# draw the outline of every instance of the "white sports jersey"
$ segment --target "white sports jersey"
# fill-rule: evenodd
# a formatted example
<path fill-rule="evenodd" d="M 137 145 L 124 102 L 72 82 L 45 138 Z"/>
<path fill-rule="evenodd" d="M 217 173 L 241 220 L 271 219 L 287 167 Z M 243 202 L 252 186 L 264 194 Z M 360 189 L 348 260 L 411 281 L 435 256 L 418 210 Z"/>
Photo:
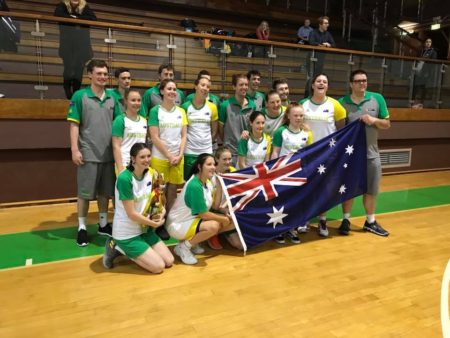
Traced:
<path fill-rule="evenodd" d="M 270 117 L 268 113 L 267 114 L 267 109 L 264 109 L 263 112 L 265 116 L 266 120 L 265 118 L 264 132 L 270 136 L 273 137 L 275 131 L 281 126 L 283 121 L 284 113 L 286 109 L 285 107 L 280 107 L 280 112 L 278 116 L 274 118 Z"/>
<path fill-rule="evenodd" d="M 186 113 L 181 107 L 176 106 L 170 111 L 165 110 L 162 106 L 158 105 L 150 109 L 149 126 L 155 126 L 159 127 L 159 135 L 161 140 L 169 152 L 174 155 L 179 155 L 181 143 L 181 132 L 183 126 L 187 125 Z M 152 149 L 152 156 L 159 159 L 168 160 L 153 144 Z"/>
<path fill-rule="evenodd" d="M 291 131 L 288 127 L 284 125 L 278 129 L 274 134 L 273 141 L 273 146 L 279 147 L 280 151 L 279 156 L 283 156 L 287 154 L 293 153 L 302 148 L 312 143 L 312 138 L 311 131 L 307 132 L 303 130 L 296 132 Z"/>
<path fill-rule="evenodd" d="M 205 185 L 204 185 L 196 175 L 193 175 L 184 186 L 181 193 L 177 197 L 174 204 L 169 213 L 167 220 L 167 224 L 169 225 L 173 223 L 181 223 L 194 220 L 197 217 L 198 213 L 209 211 L 213 202 L 213 185 L 209 179 Z"/>
<path fill-rule="evenodd" d="M 115 191 L 115 209 L 113 223 L 113 238 L 120 240 L 129 239 L 141 235 L 144 231 L 142 226 L 128 218 L 123 204 L 123 200 L 133 200 L 135 209 L 139 213 L 142 215 L 149 203 L 154 182 L 154 175 L 156 172 L 152 169 L 145 174 L 141 180 L 137 179 L 130 170 L 126 169 L 120 173 L 117 179 Z"/>
<path fill-rule="evenodd" d="M 138 116 L 136 121 L 131 120 L 124 114 L 119 116 L 114 120 L 112 130 L 112 136 L 118 137 L 122 138 L 121 151 L 122 161 L 125 168 L 130 162 L 130 150 L 132 146 L 136 143 L 146 143 L 147 127 L 147 120 L 139 115 Z"/>
<path fill-rule="evenodd" d="M 191 102 L 187 102 L 182 106 L 185 109 L 188 122 L 187 133 L 187 141 L 184 154 L 199 155 L 203 153 L 207 153 L 212 154 L 212 146 L 211 121 L 218 121 L 218 114 L 217 107 L 212 103 L 207 100 L 202 107 L 196 108 Z"/>
<path fill-rule="evenodd" d="M 248 140 L 240 139 L 238 146 L 238 155 L 246 158 L 245 165 L 249 167 L 265 161 L 266 156 L 270 155 L 271 149 L 271 139 L 269 135 L 263 133 L 262 139 L 258 142 L 254 140 L 250 135 Z M 244 169 L 239 167 L 238 167 L 238 169 Z"/>
<path fill-rule="evenodd" d="M 328 97 L 323 104 L 316 104 L 309 98 L 305 99 L 300 102 L 303 106 L 305 115 L 305 122 L 311 129 L 315 142 L 327 136 L 336 131 L 335 122 L 344 119 L 346 116 L 346 111 L 338 101 L 332 98 Z"/>

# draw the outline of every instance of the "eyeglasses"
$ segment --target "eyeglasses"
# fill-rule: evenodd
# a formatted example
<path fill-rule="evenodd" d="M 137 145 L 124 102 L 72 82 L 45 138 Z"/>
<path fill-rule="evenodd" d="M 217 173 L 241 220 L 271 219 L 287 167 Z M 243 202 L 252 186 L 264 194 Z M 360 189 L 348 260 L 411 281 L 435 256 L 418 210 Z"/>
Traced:
<path fill-rule="evenodd" d="M 354 83 L 363 84 L 367 83 L 367 79 L 362 79 L 360 80 L 353 80 L 352 82 Z"/>

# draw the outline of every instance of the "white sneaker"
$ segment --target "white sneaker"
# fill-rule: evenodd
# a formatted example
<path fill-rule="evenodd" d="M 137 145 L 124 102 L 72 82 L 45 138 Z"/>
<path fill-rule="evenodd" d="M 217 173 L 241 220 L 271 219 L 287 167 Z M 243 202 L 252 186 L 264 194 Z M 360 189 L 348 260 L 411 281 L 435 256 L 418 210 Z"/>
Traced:
<path fill-rule="evenodd" d="M 197 264 L 197 260 L 193 254 L 183 243 L 178 243 L 174 248 L 174 253 L 178 256 L 179 256 L 183 263 L 189 265 L 193 265 Z"/>
<path fill-rule="evenodd" d="M 323 237 L 328 237 L 329 233 L 328 229 L 326 225 L 326 221 L 319 221 L 318 228 L 319 235 Z"/>
<path fill-rule="evenodd" d="M 298 227 L 297 230 L 298 233 L 305 233 L 309 232 L 310 229 L 309 224 L 310 223 L 307 223 L 303 225 Z"/>
<path fill-rule="evenodd" d="M 201 244 L 198 244 L 193 246 L 192 245 L 191 252 L 196 255 L 198 254 L 202 254 L 205 253 L 205 249 L 201 246 L 199 245 Z"/>

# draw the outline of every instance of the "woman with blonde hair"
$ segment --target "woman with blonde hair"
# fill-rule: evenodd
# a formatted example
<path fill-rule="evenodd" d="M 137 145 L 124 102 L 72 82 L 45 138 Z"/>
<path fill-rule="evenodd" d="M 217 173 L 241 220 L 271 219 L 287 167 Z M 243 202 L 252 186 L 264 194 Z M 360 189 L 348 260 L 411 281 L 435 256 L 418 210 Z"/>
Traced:
<path fill-rule="evenodd" d="M 271 157 L 272 159 L 292 153 L 293 153 L 300 149 L 305 147 L 313 142 L 312 134 L 307 125 L 305 125 L 304 120 L 305 113 L 302 105 L 294 102 L 289 104 L 284 115 L 282 126 L 275 131 L 273 138 L 273 149 Z M 285 234 L 291 242 L 297 244 L 301 242 L 295 230 L 291 230 Z M 279 244 L 285 243 L 284 235 L 282 234 L 275 239 Z"/>
<path fill-rule="evenodd" d="M 262 21 L 256 29 L 256 35 L 259 40 L 269 40 L 270 30 L 269 25 L 267 21 Z"/>

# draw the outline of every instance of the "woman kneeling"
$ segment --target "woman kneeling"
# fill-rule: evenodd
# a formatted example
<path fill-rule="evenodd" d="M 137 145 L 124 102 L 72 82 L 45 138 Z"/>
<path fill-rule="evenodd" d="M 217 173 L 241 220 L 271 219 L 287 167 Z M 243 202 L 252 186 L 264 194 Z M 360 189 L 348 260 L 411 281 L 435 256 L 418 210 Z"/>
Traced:
<path fill-rule="evenodd" d="M 221 195 L 220 187 L 213 195 L 213 186 L 210 180 L 215 175 L 215 161 L 213 156 L 209 154 L 201 154 L 197 159 L 192 168 L 191 177 L 184 187 L 181 193 L 177 198 L 173 207 L 169 212 L 167 224 L 167 229 L 170 235 L 181 241 L 174 249 L 174 253 L 181 258 L 183 263 L 192 265 L 198 262 L 193 254 L 201 254 L 203 250 L 198 244 L 221 232 L 230 230 L 234 227 L 229 216 L 214 213 L 210 211 L 211 207 L 216 210 L 219 207 Z"/>
<path fill-rule="evenodd" d="M 143 268 L 153 273 L 159 273 L 173 264 L 174 258 L 170 251 L 155 233 L 153 229 L 159 227 L 164 223 L 165 210 L 163 207 L 160 213 L 149 218 L 144 215 L 150 204 L 152 189 L 156 180 L 156 172 L 149 167 L 151 155 L 150 149 L 143 143 L 137 143 L 132 146 L 130 151 L 131 159 L 130 164 L 119 175 L 117 179 L 115 196 L 116 200 L 113 227 L 113 236 L 116 248 L 109 240 L 106 244 L 106 251 L 103 261 L 105 267 L 112 268 L 112 262 L 118 251 L 123 253 Z"/>

